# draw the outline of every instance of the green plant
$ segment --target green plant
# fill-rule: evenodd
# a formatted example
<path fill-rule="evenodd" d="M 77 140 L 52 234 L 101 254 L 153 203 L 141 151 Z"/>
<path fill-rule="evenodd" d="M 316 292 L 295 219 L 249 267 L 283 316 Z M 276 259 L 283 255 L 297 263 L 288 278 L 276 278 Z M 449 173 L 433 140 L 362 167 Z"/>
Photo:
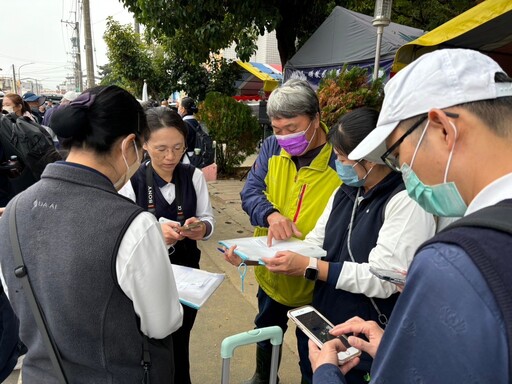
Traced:
<path fill-rule="evenodd" d="M 250 108 L 244 104 L 238 102 L 231 97 L 222 94 L 217 92 L 208 93 L 204 102 L 199 105 L 198 119 L 205 124 L 212 139 L 216 141 L 217 145 L 217 152 L 216 161 L 219 174 L 229 175 L 234 173 L 234 169 L 238 166 L 250 155 L 256 152 L 256 147 L 261 135 L 261 129 L 256 118 L 252 114 Z M 225 143 L 225 149 L 222 147 Z"/>
<path fill-rule="evenodd" d="M 364 106 L 380 109 L 383 98 L 383 77 L 371 82 L 367 69 L 355 66 L 348 69 L 345 64 L 339 74 L 334 71 L 329 71 L 320 83 L 317 93 L 319 98 L 322 115 L 322 120 L 330 127 L 343 115 L 351 110 Z"/>

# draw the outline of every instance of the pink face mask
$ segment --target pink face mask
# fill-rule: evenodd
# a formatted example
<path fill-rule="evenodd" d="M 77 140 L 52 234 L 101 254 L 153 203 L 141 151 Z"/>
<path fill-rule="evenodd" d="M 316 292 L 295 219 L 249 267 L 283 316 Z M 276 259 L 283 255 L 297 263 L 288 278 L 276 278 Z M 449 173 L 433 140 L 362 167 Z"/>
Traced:
<path fill-rule="evenodd" d="M 309 129 L 311 127 L 312 121 L 311 121 L 307 129 L 304 131 L 299 132 L 286 135 L 275 135 L 278 142 L 281 147 L 292 156 L 299 156 L 305 153 L 311 142 L 306 139 L 306 133 Z"/>

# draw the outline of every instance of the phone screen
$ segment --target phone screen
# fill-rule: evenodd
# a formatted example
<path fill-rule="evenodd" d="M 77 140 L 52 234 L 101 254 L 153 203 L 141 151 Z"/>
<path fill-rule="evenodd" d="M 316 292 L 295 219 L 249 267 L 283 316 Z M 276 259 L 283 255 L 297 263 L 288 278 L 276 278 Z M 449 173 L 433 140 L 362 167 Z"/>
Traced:
<path fill-rule="evenodd" d="M 328 323 L 314 311 L 312 311 L 299 315 L 295 316 L 315 337 L 323 343 L 324 343 L 337 337 L 329 333 L 332 328 L 332 326 Z"/>

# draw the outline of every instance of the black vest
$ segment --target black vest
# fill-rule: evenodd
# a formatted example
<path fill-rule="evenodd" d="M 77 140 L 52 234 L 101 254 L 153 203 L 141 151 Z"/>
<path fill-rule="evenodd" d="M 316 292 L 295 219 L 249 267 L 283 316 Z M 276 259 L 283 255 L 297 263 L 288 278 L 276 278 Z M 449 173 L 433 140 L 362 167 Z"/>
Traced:
<path fill-rule="evenodd" d="M 182 199 L 182 203 L 184 214 L 184 219 L 196 216 L 197 198 L 193 181 L 193 176 L 195 169 L 192 165 L 179 163 L 174 170 L 171 182 L 176 185 L 179 182 Z M 186 238 L 174 245 L 174 251 L 170 250 L 170 259 L 173 264 L 199 268 L 200 251 L 195 240 Z M 171 220 L 178 221 L 176 200 L 170 205 L 165 199 L 157 185 L 163 181 L 153 169 L 154 193 L 155 208 L 156 210 L 155 215 L 157 219 L 164 217 Z M 136 203 L 145 210 L 148 210 L 148 194 L 146 178 L 146 168 L 148 163 L 144 162 L 131 180 L 136 197 Z"/>

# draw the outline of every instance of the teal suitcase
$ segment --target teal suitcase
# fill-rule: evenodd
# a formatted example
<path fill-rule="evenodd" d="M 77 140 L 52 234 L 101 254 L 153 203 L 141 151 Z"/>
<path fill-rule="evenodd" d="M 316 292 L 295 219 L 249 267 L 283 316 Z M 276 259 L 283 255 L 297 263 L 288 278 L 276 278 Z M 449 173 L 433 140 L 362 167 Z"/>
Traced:
<path fill-rule="evenodd" d="M 230 363 L 234 351 L 237 347 L 251 344 L 266 340 L 270 340 L 272 347 L 272 355 L 270 377 L 270 384 L 276 384 L 277 380 L 277 376 L 279 355 L 279 350 L 283 340 L 283 333 L 280 327 L 276 326 L 271 326 L 252 330 L 227 337 L 222 342 L 221 346 L 222 368 L 221 384 L 229 384 L 230 368 Z"/>

